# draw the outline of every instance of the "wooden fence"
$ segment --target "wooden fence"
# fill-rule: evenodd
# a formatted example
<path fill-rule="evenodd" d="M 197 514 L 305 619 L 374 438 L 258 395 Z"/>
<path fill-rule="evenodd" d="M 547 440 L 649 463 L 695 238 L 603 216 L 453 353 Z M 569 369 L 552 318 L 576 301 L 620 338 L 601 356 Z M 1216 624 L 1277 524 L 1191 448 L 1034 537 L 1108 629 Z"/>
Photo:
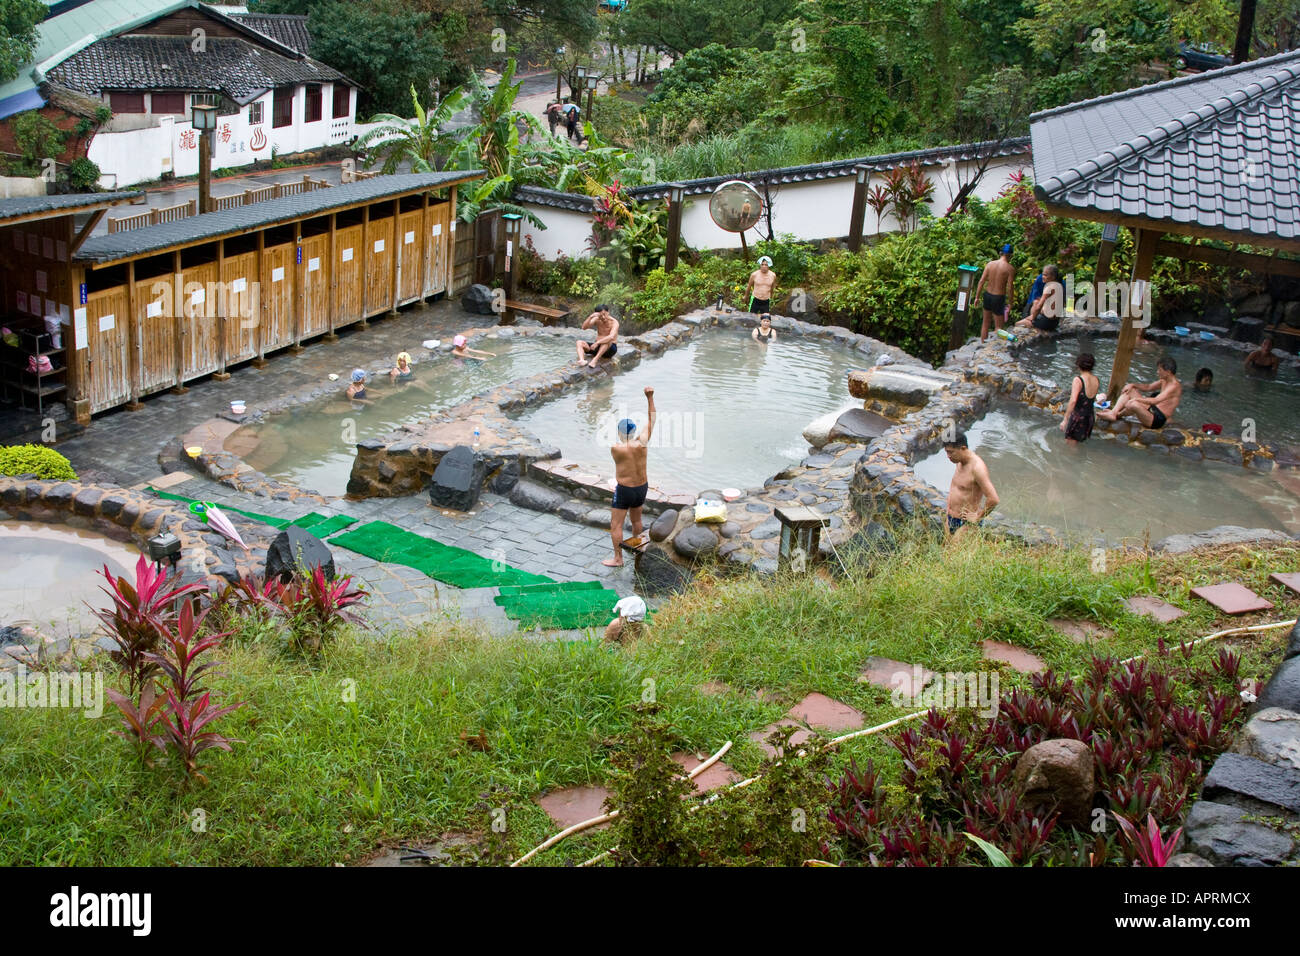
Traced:
<path fill-rule="evenodd" d="M 314 180 L 305 174 L 301 180 L 252 187 L 228 196 L 214 197 L 212 201 L 214 211 L 221 211 L 253 204 L 260 201 L 294 195 L 330 187 L 332 183 L 322 180 Z M 110 234 L 183 219 L 198 214 L 197 199 L 171 206 L 155 208 L 137 214 L 108 219 L 108 230 Z"/>

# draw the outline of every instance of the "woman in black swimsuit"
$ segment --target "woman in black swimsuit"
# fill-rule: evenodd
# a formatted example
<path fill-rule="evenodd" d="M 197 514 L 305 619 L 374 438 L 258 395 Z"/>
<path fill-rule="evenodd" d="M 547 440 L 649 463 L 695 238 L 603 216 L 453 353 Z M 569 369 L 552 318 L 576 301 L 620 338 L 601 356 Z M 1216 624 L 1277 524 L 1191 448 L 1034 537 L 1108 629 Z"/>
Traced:
<path fill-rule="evenodd" d="M 751 334 L 754 340 L 764 343 L 776 342 L 776 333 L 771 327 L 771 315 L 767 313 L 763 313 L 760 318 L 760 324 Z"/>
<path fill-rule="evenodd" d="M 1084 352 L 1079 355 L 1076 361 L 1076 366 L 1081 373 L 1073 379 L 1071 398 L 1059 427 L 1064 433 L 1068 445 L 1074 446 L 1090 437 L 1094 424 L 1094 404 L 1099 388 L 1099 381 L 1092 372 L 1095 365 L 1095 357 L 1090 353 Z"/>

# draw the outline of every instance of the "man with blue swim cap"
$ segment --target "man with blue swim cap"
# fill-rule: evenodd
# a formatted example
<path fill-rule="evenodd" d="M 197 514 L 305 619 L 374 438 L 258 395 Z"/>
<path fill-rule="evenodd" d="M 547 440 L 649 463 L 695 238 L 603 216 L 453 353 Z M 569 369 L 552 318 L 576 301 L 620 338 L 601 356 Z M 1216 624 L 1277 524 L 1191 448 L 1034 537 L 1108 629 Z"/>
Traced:
<path fill-rule="evenodd" d="M 621 549 L 625 517 L 630 513 L 634 537 L 643 534 L 642 508 L 648 493 L 647 460 L 647 444 L 652 434 L 656 416 L 653 387 L 646 387 L 644 391 L 647 398 L 648 417 L 645 429 L 638 434 L 636 424 L 630 419 L 623 419 L 617 424 L 618 442 L 610 448 L 615 465 L 616 487 L 611 509 L 610 531 L 614 558 L 604 560 L 603 564 L 610 567 L 620 567 L 624 564 Z"/>

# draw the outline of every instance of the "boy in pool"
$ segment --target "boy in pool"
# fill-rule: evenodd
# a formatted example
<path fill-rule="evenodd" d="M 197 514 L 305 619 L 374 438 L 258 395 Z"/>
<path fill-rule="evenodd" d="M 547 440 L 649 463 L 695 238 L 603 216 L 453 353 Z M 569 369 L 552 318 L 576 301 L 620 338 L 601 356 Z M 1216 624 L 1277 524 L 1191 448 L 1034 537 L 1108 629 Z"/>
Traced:
<path fill-rule="evenodd" d="M 969 449 L 967 437 L 964 432 L 958 431 L 952 438 L 942 444 L 949 460 L 957 466 L 951 481 L 946 510 L 947 514 L 946 529 L 949 537 L 956 536 L 968 525 L 977 525 L 996 508 L 1000 500 L 992 483 L 987 466 L 982 458 Z"/>
<path fill-rule="evenodd" d="M 467 346 L 467 338 L 463 335 L 456 335 L 453 340 L 454 347 L 451 354 L 455 357 L 460 358 L 487 359 L 485 358 L 495 357 L 495 353 L 485 351 L 471 348 Z"/>
<path fill-rule="evenodd" d="M 653 387 L 646 387 L 644 391 L 647 399 L 648 417 L 646 428 L 638 434 L 636 424 L 627 418 L 617 423 L 619 442 L 610 448 L 615 465 L 616 487 L 612 505 L 610 531 L 614 557 L 602 561 L 605 566 L 620 567 L 624 564 L 621 551 L 624 518 L 630 513 L 634 536 L 640 536 L 643 530 L 642 508 L 648 492 L 647 461 L 647 444 L 652 434 L 656 417 Z"/>
<path fill-rule="evenodd" d="M 1196 374 L 1194 382 L 1194 387 L 1196 391 L 1210 391 L 1213 385 L 1213 372 L 1207 368 L 1202 368 Z"/>
<path fill-rule="evenodd" d="M 409 381 L 413 376 L 413 370 L 411 366 L 409 353 L 403 351 L 398 354 L 394 368 L 390 370 L 390 380 L 394 383 L 400 379 L 404 381 Z"/>

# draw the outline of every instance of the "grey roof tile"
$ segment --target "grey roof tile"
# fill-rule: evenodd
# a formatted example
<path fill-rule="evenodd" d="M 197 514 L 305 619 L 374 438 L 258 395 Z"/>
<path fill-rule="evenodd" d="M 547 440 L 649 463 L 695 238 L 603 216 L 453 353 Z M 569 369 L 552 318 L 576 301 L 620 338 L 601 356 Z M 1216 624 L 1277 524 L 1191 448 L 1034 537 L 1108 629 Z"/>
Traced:
<path fill-rule="evenodd" d="M 77 260 L 103 263 L 142 255 L 196 242 L 242 233 L 273 224 L 322 214 L 338 208 L 479 178 L 484 175 L 482 169 L 434 173 L 381 176 L 355 183 L 311 191 L 227 210 L 208 213 L 168 223 L 90 238 L 78 251 Z"/>
<path fill-rule="evenodd" d="M 286 14 L 235 13 L 230 13 L 228 17 L 293 49 L 302 54 L 310 54 L 311 41 L 307 15 Z"/>
<path fill-rule="evenodd" d="M 38 213 L 66 211 L 74 212 L 78 209 L 121 200 L 133 199 L 144 194 L 136 189 L 126 191 L 4 198 L 0 200 L 0 223 L 10 219 L 15 219 Z"/>

